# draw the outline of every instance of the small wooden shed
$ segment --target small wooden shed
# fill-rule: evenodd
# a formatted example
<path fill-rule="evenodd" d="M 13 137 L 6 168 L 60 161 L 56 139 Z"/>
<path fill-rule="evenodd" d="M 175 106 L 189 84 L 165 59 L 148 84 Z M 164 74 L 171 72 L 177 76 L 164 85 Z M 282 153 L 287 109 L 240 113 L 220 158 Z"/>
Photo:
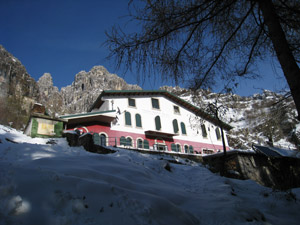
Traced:
<path fill-rule="evenodd" d="M 44 138 L 52 137 L 61 137 L 64 127 L 64 123 L 67 121 L 63 119 L 50 117 L 49 115 L 46 115 L 46 112 L 45 107 L 39 104 L 35 104 L 31 112 L 31 114 L 28 122 L 24 131 L 24 135 L 25 134 L 32 137 L 46 137 Z"/>

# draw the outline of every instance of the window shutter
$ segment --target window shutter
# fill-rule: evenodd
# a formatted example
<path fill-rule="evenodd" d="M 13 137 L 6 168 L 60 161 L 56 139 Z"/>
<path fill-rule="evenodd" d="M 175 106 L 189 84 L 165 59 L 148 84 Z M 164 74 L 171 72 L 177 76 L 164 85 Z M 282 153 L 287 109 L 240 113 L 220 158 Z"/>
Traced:
<path fill-rule="evenodd" d="M 220 140 L 221 139 L 220 130 L 218 127 L 215 129 L 217 139 Z"/>
<path fill-rule="evenodd" d="M 202 124 L 201 127 L 202 131 L 202 135 L 203 137 L 207 137 L 207 133 L 206 129 L 205 124 Z"/>
<path fill-rule="evenodd" d="M 189 147 L 189 151 L 192 155 L 194 153 L 193 146 L 190 145 Z"/>
<path fill-rule="evenodd" d="M 149 149 L 149 144 L 148 140 L 144 140 L 144 149 Z"/>
<path fill-rule="evenodd" d="M 155 122 L 156 130 L 160 130 L 161 128 L 161 124 L 160 117 L 158 116 L 155 117 Z"/>
<path fill-rule="evenodd" d="M 130 112 L 125 112 L 125 125 L 127 125 L 131 126 L 131 116 Z"/>
<path fill-rule="evenodd" d="M 142 127 L 141 117 L 140 114 L 136 114 L 135 116 L 136 122 L 136 127 Z"/>
<path fill-rule="evenodd" d="M 181 123 L 181 128 L 182 134 L 188 134 L 186 132 L 186 128 L 184 123 L 182 121 Z"/>
<path fill-rule="evenodd" d="M 176 119 L 174 119 L 173 122 L 173 127 L 174 133 L 178 133 L 179 129 L 178 127 L 178 123 Z"/>
<path fill-rule="evenodd" d="M 57 137 L 60 137 L 62 135 L 63 127 L 63 122 L 57 122 L 54 126 L 54 132 Z"/>
<path fill-rule="evenodd" d="M 38 122 L 37 119 L 33 118 L 32 121 L 31 133 L 31 137 L 36 137 L 37 135 L 38 126 Z"/>

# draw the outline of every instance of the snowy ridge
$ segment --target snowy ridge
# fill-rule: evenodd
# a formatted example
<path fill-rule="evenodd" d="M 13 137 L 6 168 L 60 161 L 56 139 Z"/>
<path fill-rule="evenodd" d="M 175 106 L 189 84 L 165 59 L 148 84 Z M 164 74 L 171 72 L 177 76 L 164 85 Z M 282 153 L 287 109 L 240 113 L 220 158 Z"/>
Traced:
<path fill-rule="evenodd" d="M 57 144 L 49 145 L 47 139 L 31 138 L 27 137 L 15 130 L 0 125 L 0 224 L 44 224 L 48 225 L 65 224 L 135 224 L 139 225 L 158 224 L 285 224 L 299 224 L 300 219 L 299 210 L 300 189 L 294 189 L 290 192 L 275 192 L 252 181 L 243 181 L 224 178 L 212 173 L 200 164 L 189 161 L 179 161 L 185 164 L 176 164 L 168 162 L 173 157 L 143 154 L 119 149 L 114 154 L 100 155 L 87 152 L 82 147 L 70 148 L 64 139 L 54 139 Z M 171 172 L 165 169 L 166 163 L 170 164 Z"/>

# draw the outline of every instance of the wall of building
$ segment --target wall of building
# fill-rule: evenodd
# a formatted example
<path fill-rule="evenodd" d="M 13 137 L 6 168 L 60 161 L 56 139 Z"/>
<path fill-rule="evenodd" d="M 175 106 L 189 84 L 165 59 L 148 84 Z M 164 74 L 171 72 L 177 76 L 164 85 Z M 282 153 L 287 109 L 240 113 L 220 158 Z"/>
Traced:
<path fill-rule="evenodd" d="M 151 97 L 139 96 L 131 96 L 131 98 L 135 99 L 136 107 L 132 107 L 128 105 L 128 98 L 122 97 L 104 97 L 106 104 L 100 107 L 99 111 L 107 110 L 107 107 L 113 99 L 113 105 L 115 110 L 119 109 L 122 114 L 117 114 L 118 120 L 112 125 L 111 130 L 115 130 L 132 133 L 143 134 L 148 130 L 156 131 L 155 124 L 155 117 L 159 115 L 161 122 L 161 132 L 170 133 L 174 133 L 172 120 L 176 119 L 178 123 L 179 131 L 175 138 L 182 141 L 200 142 L 204 144 L 213 145 L 222 145 L 222 140 L 217 138 L 215 129 L 217 128 L 215 125 L 208 121 L 202 119 L 198 117 L 192 112 L 172 101 L 161 96 L 152 97 L 159 100 L 160 109 L 156 109 L 152 108 Z M 126 111 L 131 113 L 131 126 L 125 125 L 125 113 Z M 142 128 L 136 126 L 135 121 L 135 114 L 140 114 L 142 121 Z M 203 137 L 201 126 L 201 124 L 205 124 L 207 133 L 207 137 Z M 180 125 L 181 121 L 185 124 L 186 130 L 186 135 L 182 133 Z M 174 112 L 174 106 L 178 106 L 180 113 L 178 114 Z M 225 137 L 226 146 L 228 146 L 227 138 Z M 226 130 L 225 135 L 226 137 Z"/>
<path fill-rule="evenodd" d="M 143 141 L 146 139 L 149 143 L 150 150 L 154 150 L 154 146 L 157 144 L 162 144 L 167 146 L 167 151 L 172 151 L 171 146 L 172 143 L 180 145 L 180 152 L 185 153 L 184 145 L 192 146 L 195 154 L 208 154 L 207 150 L 212 150 L 210 151 L 217 152 L 223 149 L 223 146 L 218 144 L 213 144 L 203 143 L 196 141 L 190 141 L 177 139 L 176 137 L 172 138 L 162 137 L 161 138 L 150 136 L 146 136 L 145 134 L 114 130 L 110 129 L 109 125 L 102 125 L 98 124 L 94 125 L 86 124 L 88 125 L 75 128 L 72 129 L 79 129 L 84 133 L 86 132 L 102 134 L 106 136 L 106 145 L 113 146 L 117 146 L 133 148 L 138 148 L 137 140 L 139 139 Z M 121 137 L 127 138 L 129 137 L 132 141 L 132 146 L 126 146 L 122 145 L 121 141 Z"/>

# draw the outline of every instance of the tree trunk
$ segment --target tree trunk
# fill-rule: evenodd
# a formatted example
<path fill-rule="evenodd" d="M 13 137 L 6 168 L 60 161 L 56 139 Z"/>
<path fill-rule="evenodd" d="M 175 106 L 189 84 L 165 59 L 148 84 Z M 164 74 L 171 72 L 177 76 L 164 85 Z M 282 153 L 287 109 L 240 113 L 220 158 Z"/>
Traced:
<path fill-rule="evenodd" d="M 296 107 L 298 115 L 297 117 L 300 121 L 300 69 L 297 64 L 295 59 L 291 51 L 283 30 L 279 21 L 273 5 L 272 0 L 258 0 L 259 6 L 264 18 L 264 22 L 268 29 L 268 33 L 271 40 L 278 59 L 282 69 L 285 77 L 290 88 L 292 97 L 293 97 Z"/>

